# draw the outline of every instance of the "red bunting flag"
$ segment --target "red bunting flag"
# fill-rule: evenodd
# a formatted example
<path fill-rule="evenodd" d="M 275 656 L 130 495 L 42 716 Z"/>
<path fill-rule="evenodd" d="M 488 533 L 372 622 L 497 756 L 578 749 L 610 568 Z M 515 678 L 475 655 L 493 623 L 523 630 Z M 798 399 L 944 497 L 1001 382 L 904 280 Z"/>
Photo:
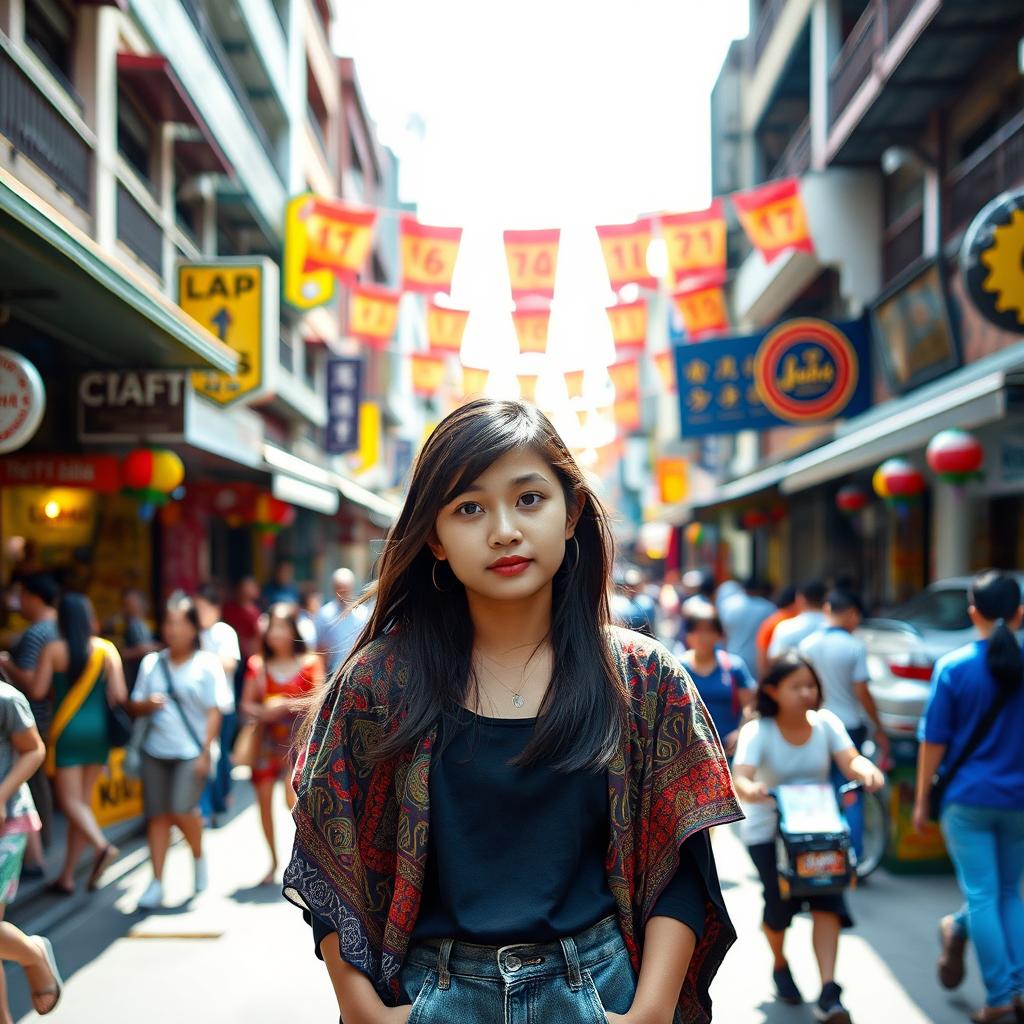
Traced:
<path fill-rule="evenodd" d="M 490 370 L 463 366 L 463 376 L 462 393 L 465 400 L 483 396 L 487 384 Z"/>
<path fill-rule="evenodd" d="M 622 399 L 640 394 L 640 373 L 638 361 L 634 358 L 619 362 L 608 367 L 608 372 L 615 390 L 616 399 Z"/>
<path fill-rule="evenodd" d="M 648 312 L 646 299 L 641 299 L 634 302 L 608 307 L 606 311 L 610 322 L 613 340 L 617 349 L 643 348 L 646 344 Z"/>
<path fill-rule="evenodd" d="M 623 398 L 616 398 L 613 404 L 613 418 L 620 431 L 625 433 L 637 430 L 641 427 L 641 405 L 639 396 L 631 396 Z"/>
<path fill-rule="evenodd" d="M 583 394 L 583 389 L 585 370 L 568 371 L 564 375 L 569 399 L 581 398 Z"/>
<path fill-rule="evenodd" d="M 468 311 L 441 307 L 429 302 L 427 309 L 427 335 L 429 347 L 432 352 L 450 352 L 459 353 L 469 315 Z"/>
<path fill-rule="evenodd" d="M 444 380 L 445 370 L 445 361 L 442 357 L 414 352 L 411 356 L 413 388 L 415 394 L 426 397 L 432 397 L 437 394 Z"/>
<path fill-rule="evenodd" d="M 682 316 L 689 341 L 696 341 L 709 335 L 726 330 L 730 326 L 723 287 L 723 278 L 717 272 L 685 278 L 673 297 Z"/>
<path fill-rule="evenodd" d="M 398 310 L 401 294 L 375 285 L 362 284 L 352 288 L 349 316 L 349 334 L 376 347 L 382 347 L 391 340 L 396 330 L 398 319 Z"/>
<path fill-rule="evenodd" d="M 517 300 L 528 295 L 532 295 L 553 298 L 560 236 L 560 229 L 532 231 L 504 231 L 504 242 L 513 299 Z"/>
<path fill-rule="evenodd" d="M 596 229 L 606 264 L 612 289 L 617 291 L 627 284 L 633 283 L 642 287 L 657 288 L 657 281 L 647 270 L 647 255 L 652 235 L 652 222 L 650 218 L 643 218 L 632 224 L 622 225 L 598 226 Z"/>
<path fill-rule="evenodd" d="M 341 280 L 351 282 L 364 266 L 371 248 L 376 211 L 317 196 L 311 195 L 307 203 L 299 205 L 297 221 L 305 226 L 305 257 L 302 268 L 304 273 L 320 269 L 328 270 Z"/>
<path fill-rule="evenodd" d="M 550 313 L 549 309 L 516 309 L 512 315 L 518 341 L 520 353 L 545 353 L 547 348 Z"/>
<path fill-rule="evenodd" d="M 664 386 L 669 393 L 675 393 L 677 388 L 674 351 L 670 348 L 656 354 L 652 357 L 660 378 Z"/>
<path fill-rule="evenodd" d="M 659 220 L 662 235 L 666 243 L 671 287 L 675 288 L 683 278 L 696 273 L 719 271 L 724 275 L 727 263 L 727 231 L 723 199 L 718 198 L 705 210 L 674 214 L 662 215 Z"/>
<path fill-rule="evenodd" d="M 789 178 L 767 184 L 745 192 L 733 194 L 732 200 L 740 220 L 753 246 L 760 251 L 766 262 L 770 262 L 787 250 L 815 252 L 797 178 Z"/>
<path fill-rule="evenodd" d="M 517 376 L 520 388 L 521 399 L 526 402 L 535 403 L 536 399 L 536 391 L 538 375 L 520 374 Z"/>
<path fill-rule="evenodd" d="M 401 218 L 401 242 L 403 273 L 403 290 L 429 293 L 450 292 L 452 279 L 461 241 L 462 229 L 430 226 L 419 223 L 415 217 L 406 215 Z"/>

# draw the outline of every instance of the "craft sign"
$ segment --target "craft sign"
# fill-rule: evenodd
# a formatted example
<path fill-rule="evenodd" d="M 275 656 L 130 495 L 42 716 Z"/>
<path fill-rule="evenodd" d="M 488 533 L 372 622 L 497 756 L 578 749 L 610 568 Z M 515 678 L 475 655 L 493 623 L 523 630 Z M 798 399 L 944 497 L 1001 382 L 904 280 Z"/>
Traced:
<path fill-rule="evenodd" d="M 192 393 L 186 371 L 146 370 L 93 371 L 80 376 L 78 391 L 78 435 L 80 440 L 178 440 L 185 432 L 189 397 Z"/>
<path fill-rule="evenodd" d="M 745 430 L 764 430 L 775 426 L 818 423 L 862 413 L 870 404 L 870 352 L 868 327 L 864 320 L 836 324 L 813 318 L 786 320 L 766 333 L 676 346 L 675 357 L 683 438 L 712 434 L 727 434 Z"/>

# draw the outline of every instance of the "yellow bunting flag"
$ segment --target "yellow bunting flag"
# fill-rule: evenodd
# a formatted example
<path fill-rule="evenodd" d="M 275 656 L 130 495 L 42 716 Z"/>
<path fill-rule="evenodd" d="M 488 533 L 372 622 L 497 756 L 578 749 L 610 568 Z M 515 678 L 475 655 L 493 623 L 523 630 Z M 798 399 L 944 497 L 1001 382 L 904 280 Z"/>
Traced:
<path fill-rule="evenodd" d="M 789 177 L 745 192 L 733 194 L 732 201 L 741 222 L 753 246 L 759 250 L 767 263 L 789 249 L 814 253 L 814 248 L 800 191 L 798 179 Z"/>
<path fill-rule="evenodd" d="M 663 384 L 667 391 L 671 393 L 677 390 L 674 350 L 670 348 L 656 354 L 653 358 L 654 363 Z"/>
<path fill-rule="evenodd" d="M 529 295 L 553 298 L 560 236 L 560 229 L 532 231 L 504 231 L 504 242 L 513 300 Z"/>
<path fill-rule="evenodd" d="M 564 375 L 569 399 L 581 398 L 583 394 L 583 389 L 585 370 L 568 371 Z"/>
<path fill-rule="evenodd" d="M 640 391 L 640 377 L 639 364 L 636 359 L 628 359 L 612 365 L 608 367 L 608 372 L 614 386 L 616 398 L 621 399 L 638 395 Z"/>
<path fill-rule="evenodd" d="M 519 374 L 517 377 L 520 388 L 520 394 L 523 401 L 535 403 L 536 399 L 536 391 L 538 376 L 529 374 Z"/>
<path fill-rule="evenodd" d="M 370 209 L 358 207 L 325 197 L 309 194 L 291 201 L 295 204 L 295 222 L 302 226 L 304 238 L 294 240 L 305 245 L 301 269 L 303 273 L 319 270 L 328 270 L 341 281 L 352 282 L 364 266 L 371 250 L 376 212 Z"/>
<path fill-rule="evenodd" d="M 596 228 L 607 268 L 612 289 L 617 291 L 627 284 L 633 283 L 642 287 L 657 288 L 657 281 L 647 270 L 647 256 L 652 234 L 652 222 L 650 218 L 643 218 L 632 224 L 622 225 L 600 226 Z"/>
<path fill-rule="evenodd" d="M 687 277 L 673 297 L 682 316 L 688 341 L 696 341 L 709 335 L 729 329 L 729 320 L 721 278 L 717 273 Z"/>
<path fill-rule="evenodd" d="M 469 315 L 468 311 L 440 307 L 430 302 L 427 308 L 427 335 L 429 347 L 432 352 L 450 352 L 459 353 Z"/>
<path fill-rule="evenodd" d="M 483 396 L 486 388 L 490 370 L 463 366 L 462 371 L 463 375 L 462 392 L 464 399 L 471 399 Z"/>
<path fill-rule="evenodd" d="M 664 504 L 676 504 L 686 499 L 689 491 L 689 464 L 687 459 L 680 457 L 661 457 L 656 460 L 656 476 L 660 500 Z"/>
<path fill-rule="evenodd" d="M 663 215 L 659 219 L 661 232 L 666 244 L 671 287 L 675 287 L 684 278 L 695 273 L 718 272 L 724 274 L 727 263 L 727 229 L 723 200 L 719 197 L 705 210 Z"/>
<path fill-rule="evenodd" d="M 634 302 L 615 305 L 607 309 L 613 340 L 617 349 L 643 348 L 646 343 L 648 315 L 646 299 L 641 299 Z"/>
<path fill-rule="evenodd" d="M 379 463 L 380 457 L 382 424 L 380 407 L 374 402 L 363 402 L 359 408 L 359 431 L 358 472 L 364 472 Z"/>
<path fill-rule="evenodd" d="M 423 225 L 412 216 L 403 216 L 401 220 L 401 241 L 403 276 L 402 290 L 430 293 L 450 292 L 452 279 L 461 241 L 462 229 Z"/>
<path fill-rule="evenodd" d="M 521 353 L 546 353 L 550 313 L 549 309 L 518 309 L 513 312 L 512 316 Z"/>
<path fill-rule="evenodd" d="M 397 328 L 400 294 L 378 286 L 361 284 L 352 289 L 349 316 L 349 334 L 376 347 L 382 347 L 391 340 Z"/>
<path fill-rule="evenodd" d="M 411 357 L 413 392 L 418 395 L 426 397 L 435 397 L 444 381 L 445 371 L 445 362 L 443 357 L 427 354 L 413 353 Z"/>
<path fill-rule="evenodd" d="M 616 425 L 621 432 L 637 431 L 641 425 L 641 406 L 639 396 L 634 396 L 616 399 L 613 405 L 613 415 Z"/>

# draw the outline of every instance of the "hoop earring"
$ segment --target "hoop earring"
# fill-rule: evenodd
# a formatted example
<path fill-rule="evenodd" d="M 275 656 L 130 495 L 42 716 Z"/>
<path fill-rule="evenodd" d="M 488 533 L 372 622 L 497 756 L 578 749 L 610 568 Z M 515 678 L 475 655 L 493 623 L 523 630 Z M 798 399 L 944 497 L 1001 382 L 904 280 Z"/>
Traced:
<path fill-rule="evenodd" d="M 575 558 L 571 567 L 567 567 L 567 571 L 570 575 L 577 569 L 580 558 L 580 549 L 578 539 L 574 536 L 569 539 L 575 544 Z"/>
<path fill-rule="evenodd" d="M 441 593 L 447 593 L 452 588 L 443 588 L 437 583 L 436 576 L 436 569 L 441 564 L 441 560 L 436 559 L 432 566 L 431 577 L 434 588 Z"/>

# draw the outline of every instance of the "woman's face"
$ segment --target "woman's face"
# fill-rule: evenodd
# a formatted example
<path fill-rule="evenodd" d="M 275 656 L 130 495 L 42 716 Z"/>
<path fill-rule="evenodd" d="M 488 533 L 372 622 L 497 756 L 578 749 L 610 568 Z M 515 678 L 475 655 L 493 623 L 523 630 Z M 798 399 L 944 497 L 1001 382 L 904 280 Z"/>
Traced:
<path fill-rule="evenodd" d="M 163 622 L 163 632 L 164 638 L 171 650 L 181 652 L 194 649 L 196 637 L 196 631 L 184 612 L 179 610 L 171 609 L 166 612 Z"/>
<path fill-rule="evenodd" d="M 698 621 L 686 632 L 686 640 L 689 647 L 699 655 L 708 655 L 714 652 L 715 647 L 721 641 L 722 637 L 711 621 Z"/>
<path fill-rule="evenodd" d="M 816 709 L 819 703 L 819 691 L 811 671 L 804 665 L 787 675 L 777 686 L 766 686 L 765 690 L 777 703 L 782 714 L 796 714 Z"/>
<path fill-rule="evenodd" d="M 566 542 L 573 534 L 580 510 L 567 511 L 563 489 L 554 471 L 544 458 L 529 449 L 509 453 L 497 460 L 461 494 L 442 509 L 435 520 L 435 540 L 428 545 L 436 558 L 448 561 L 451 570 L 471 595 L 497 600 L 517 600 L 530 597 L 549 585 L 565 556 Z"/>
<path fill-rule="evenodd" d="M 267 645 L 276 656 L 287 657 L 292 655 L 294 648 L 294 632 L 291 624 L 288 620 L 278 617 L 274 617 L 269 620 L 267 627 Z"/>

